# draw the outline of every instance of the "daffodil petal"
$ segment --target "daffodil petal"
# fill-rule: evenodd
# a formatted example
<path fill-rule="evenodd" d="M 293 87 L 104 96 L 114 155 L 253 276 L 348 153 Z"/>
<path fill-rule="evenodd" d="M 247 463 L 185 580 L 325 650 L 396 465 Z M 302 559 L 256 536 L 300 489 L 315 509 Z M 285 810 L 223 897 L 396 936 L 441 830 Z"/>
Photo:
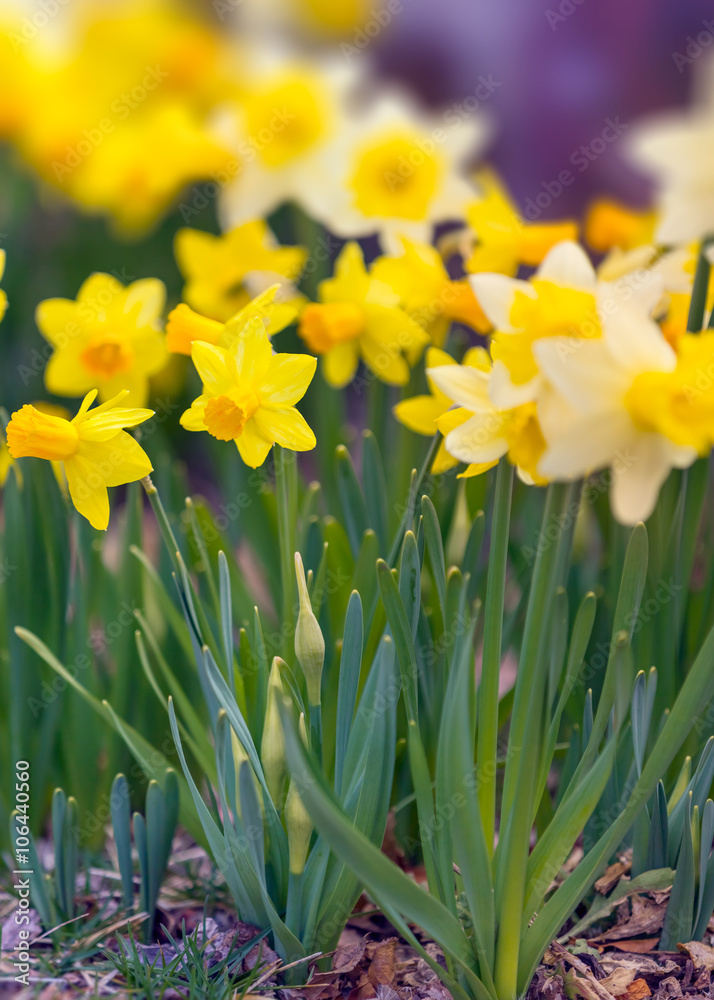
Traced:
<path fill-rule="evenodd" d="M 303 397 L 314 375 L 318 360 L 310 355 L 300 354 L 276 354 L 271 357 L 264 379 L 260 385 L 259 390 L 264 403 L 273 406 L 292 406 Z"/>
<path fill-rule="evenodd" d="M 594 291 L 596 284 L 596 276 L 595 271 L 585 251 L 576 243 L 570 240 L 566 240 L 557 244 L 548 252 L 538 270 L 537 277 L 542 280 L 552 282 L 560 287 Z"/>
<path fill-rule="evenodd" d="M 78 304 L 72 300 L 61 298 L 52 298 L 39 303 L 35 312 L 35 317 L 37 325 L 44 338 L 55 347 L 63 349 L 72 338 L 79 336 L 81 330 L 78 314 Z"/>
<path fill-rule="evenodd" d="M 247 422 L 240 436 L 235 442 L 242 459 L 249 467 L 256 468 L 262 465 L 271 449 L 273 442 L 265 438 L 259 431 L 254 419 Z"/>
<path fill-rule="evenodd" d="M 93 462 L 88 460 L 77 453 L 64 463 L 64 467 L 71 499 L 78 512 L 87 519 L 96 530 L 106 530 L 109 522 L 110 511 L 107 490 L 102 477 L 98 476 Z"/>
<path fill-rule="evenodd" d="M 495 329 L 500 330 L 507 330 L 511 328 L 511 310 L 518 291 L 531 298 L 536 298 L 537 294 L 531 285 L 527 282 L 495 273 L 480 273 L 469 276 L 469 282 L 485 314 Z"/>
<path fill-rule="evenodd" d="M 192 344 L 191 356 L 195 367 L 206 389 L 215 394 L 227 392 L 235 385 L 235 364 L 230 356 L 221 348 L 199 341 Z"/>
<path fill-rule="evenodd" d="M 435 421 L 442 415 L 449 405 L 448 399 L 446 402 L 429 395 L 421 395 L 400 401 L 394 406 L 393 411 L 397 420 L 411 430 L 419 434 L 433 436 L 437 429 Z"/>
<path fill-rule="evenodd" d="M 92 464 L 95 470 L 94 476 L 100 476 L 107 488 L 137 481 L 150 474 L 153 469 L 150 459 L 135 439 L 124 431 L 120 431 L 107 441 L 81 441 L 77 454 L 82 459 Z"/>
<path fill-rule="evenodd" d="M 256 413 L 253 419 L 260 434 L 282 446 L 293 451 L 303 451 L 312 450 L 316 444 L 315 435 L 299 411 L 293 408 L 288 408 L 280 410 L 269 409 L 261 407 Z"/>
<path fill-rule="evenodd" d="M 129 285 L 126 291 L 124 306 L 124 312 L 138 311 L 135 320 L 138 327 L 143 327 L 157 320 L 164 310 L 166 295 L 166 289 L 164 283 L 158 279 L 152 278 L 138 280 Z"/>
<path fill-rule="evenodd" d="M 335 346 L 322 357 L 322 368 L 324 377 L 327 383 L 335 388 L 342 388 L 351 382 L 355 375 L 359 361 L 359 347 L 356 341 Z"/>
<path fill-rule="evenodd" d="M 259 384 L 268 371 L 272 355 L 271 343 L 266 331 L 264 321 L 261 315 L 250 319 L 245 325 L 232 349 L 232 353 L 239 371 L 241 372 L 241 377 L 251 382 Z"/>
<path fill-rule="evenodd" d="M 488 413 L 478 413 L 448 434 L 445 441 L 447 451 L 454 457 L 469 463 L 483 463 L 497 460 L 509 451 L 506 438 L 502 436 L 503 420 L 497 412 Z"/>
<path fill-rule="evenodd" d="M 450 400 L 474 412 L 487 412 L 493 409 L 493 404 L 489 396 L 489 378 L 488 374 L 477 369 L 466 366 L 440 366 L 427 369 L 427 375 L 441 392 Z"/>
<path fill-rule="evenodd" d="M 91 413 L 81 422 L 80 437 L 82 441 L 93 442 L 105 442 L 125 428 L 135 426 L 151 418 L 154 414 L 154 410 L 142 408 L 125 408 L 118 407 L 97 413 Z"/>
<path fill-rule="evenodd" d="M 394 343 L 383 343 L 374 340 L 367 336 L 363 336 L 360 341 L 361 352 L 365 362 L 371 370 L 380 380 L 393 385 L 406 385 L 409 379 L 410 368 L 401 351 L 399 345 Z"/>
<path fill-rule="evenodd" d="M 180 419 L 181 426 L 190 431 L 206 431 L 204 417 L 207 398 L 202 396 L 195 399 L 190 408 L 183 413 Z"/>

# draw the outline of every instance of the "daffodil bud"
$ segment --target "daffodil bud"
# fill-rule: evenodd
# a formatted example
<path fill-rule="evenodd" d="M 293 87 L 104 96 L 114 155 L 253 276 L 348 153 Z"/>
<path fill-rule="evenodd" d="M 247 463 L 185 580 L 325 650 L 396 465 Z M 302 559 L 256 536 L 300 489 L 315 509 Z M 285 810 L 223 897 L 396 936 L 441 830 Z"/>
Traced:
<path fill-rule="evenodd" d="M 313 827 L 312 822 L 297 789 L 294 778 L 290 783 L 285 806 L 285 819 L 287 831 L 289 850 L 289 866 L 291 874 L 300 875 L 304 870 L 308 854 Z M 299 726 L 300 734 L 304 744 L 307 745 L 307 738 L 305 716 L 301 713 Z"/>
<path fill-rule="evenodd" d="M 321 701 L 321 679 L 325 653 L 325 642 L 318 621 L 312 610 L 301 555 L 295 552 L 295 565 L 299 596 L 299 612 L 295 636 L 295 652 L 306 679 L 309 704 L 317 706 Z"/>
<path fill-rule="evenodd" d="M 275 657 L 272 663 L 268 687 L 266 712 L 261 745 L 261 759 L 266 782 L 273 802 L 278 806 L 282 800 L 286 768 L 285 747 L 284 734 L 280 717 L 279 700 L 283 695 L 282 683 L 280 675 L 280 659 Z"/>

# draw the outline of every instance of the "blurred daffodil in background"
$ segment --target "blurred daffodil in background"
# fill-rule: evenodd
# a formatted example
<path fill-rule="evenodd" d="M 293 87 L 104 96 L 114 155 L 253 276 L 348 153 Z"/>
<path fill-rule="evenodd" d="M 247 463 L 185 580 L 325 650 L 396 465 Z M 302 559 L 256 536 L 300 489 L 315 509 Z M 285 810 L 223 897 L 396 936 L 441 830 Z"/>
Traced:
<path fill-rule="evenodd" d="M 59 298 L 45 300 L 38 305 L 36 318 L 39 329 L 53 349 L 45 371 L 45 383 L 49 391 L 61 396 L 79 396 L 96 387 L 101 401 L 113 398 L 124 389 L 128 392 L 127 402 L 133 405 L 144 405 L 148 398 L 150 377 L 163 367 L 168 357 L 160 321 L 165 299 L 164 284 L 156 279 L 142 279 L 125 286 L 112 275 L 97 272 L 84 282 L 75 300 Z"/>
<path fill-rule="evenodd" d="M 276 280 L 283 279 L 289 284 L 298 277 L 307 257 L 307 249 L 297 246 L 279 246 L 267 224 L 261 220 L 252 220 L 220 236 L 189 228 L 182 229 L 176 234 L 175 251 L 177 262 L 186 282 L 182 293 L 186 303 L 198 312 L 220 322 L 226 322 L 248 303 L 252 296 L 247 287 L 261 278 L 271 284 Z"/>
<path fill-rule="evenodd" d="M 409 377 L 409 363 L 406 356 L 418 356 L 429 341 L 428 333 L 400 306 L 400 295 L 368 272 L 359 244 L 347 243 L 335 263 L 335 276 L 320 283 L 319 302 L 308 304 L 301 313 L 299 331 L 309 350 L 323 357 L 323 371 L 326 382 L 335 387 L 343 387 L 353 380 L 361 358 L 377 379 L 396 385 L 405 385 Z"/>
<path fill-rule="evenodd" d="M 93 390 L 86 395 L 76 416 L 70 420 L 54 414 L 43 412 L 28 403 L 13 414 L 6 430 L 9 454 L 15 459 L 30 457 L 61 463 L 66 477 L 70 495 L 74 506 L 97 530 L 107 529 L 110 514 L 107 488 L 133 482 L 145 477 L 152 471 L 151 461 L 136 440 L 123 430 L 142 423 L 154 415 L 152 410 L 140 408 L 127 408 L 117 405 L 126 401 L 129 393 L 125 391 L 92 410 L 91 406 L 97 396 L 97 390 Z"/>
<path fill-rule="evenodd" d="M 1 321 L 7 308 L 7 294 L 0 288 L 0 321 Z M 0 281 L 2 278 L 5 270 L 6 258 L 6 254 L 4 250 L 0 249 Z"/>

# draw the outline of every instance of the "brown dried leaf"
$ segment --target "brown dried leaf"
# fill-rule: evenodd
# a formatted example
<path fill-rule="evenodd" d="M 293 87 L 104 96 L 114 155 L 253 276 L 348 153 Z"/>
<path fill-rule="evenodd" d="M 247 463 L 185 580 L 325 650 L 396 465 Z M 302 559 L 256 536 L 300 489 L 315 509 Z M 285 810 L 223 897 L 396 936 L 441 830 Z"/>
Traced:
<path fill-rule="evenodd" d="M 398 942 L 398 938 L 391 938 L 370 946 L 373 951 L 373 955 L 368 972 L 368 979 L 375 987 L 379 984 L 390 985 L 394 982 L 396 967 L 396 947 Z"/>
<path fill-rule="evenodd" d="M 631 860 L 621 860 L 614 863 L 607 868 L 602 877 L 595 882 L 595 890 L 602 895 L 608 895 L 611 890 L 630 869 L 631 865 Z"/>
<path fill-rule="evenodd" d="M 631 915 L 628 919 L 596 937 L 591 941 L 606 943 L 617 940 L 636 937 L 640 935 L 661 930 L 663 924 L 666 908 L 663 904 L 655 902 L 649 895 L 636 894 L 631 897 Z"/>
<path fill-rule="evenodd" d="M 644 979 L 638 978 L 631 983 L 627 988 L 627 992 L 628 1000 L 644 1000 L 644 998 L 650 996 L 651 992 L 647 983 Z"/>
<path fill-rule="evenodd" d="M 618 996 L 625 993 L 628 987 L 635 977 L 635 971 L 632 969 L 621 968 L 613 970 L 606 978 L 600 980 L 600 985 L 606 989 L 615 996 Z"/>
<path fill-rule="evenodd" d="M 345 974 L 354 970 L 359 964 L 363 958 L 368 940 L 368 936 L 363 936 L 355 943 L 338 947 L 333 958 L 332 971 L 337 974 Z"/>
<path fill-rule="evenodd" d="M 657 937 L 622 940 L 609 942 L 607 946 L 623 951 L 641 954 L 645 954 L 655 950 L 660 939 L 658 935 Z"/>
<path fill-rule="evenodd" d="M 714 948 L 697 941 L 693 941 L 683 944 L 678 942 L 677 949 L 690 957 L 696 967 L 702 967 L 710 972 L 714 971 Z"/>

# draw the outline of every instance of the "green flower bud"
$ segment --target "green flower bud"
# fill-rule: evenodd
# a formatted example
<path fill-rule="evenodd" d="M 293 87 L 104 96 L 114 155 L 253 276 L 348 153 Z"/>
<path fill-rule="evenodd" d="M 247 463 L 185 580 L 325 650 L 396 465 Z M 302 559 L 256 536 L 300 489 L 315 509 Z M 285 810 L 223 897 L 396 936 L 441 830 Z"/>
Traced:
<path fill-rule="evenodd" d="M 289 847 L 289 866 L 291 874 L 300 875 L 304 870 L 309 850 L 313 824 L 297 789 L 294 778 L 290 783 L 284 811 Z M 307 746 L 307 737 L 304 713 L 301 713 L 299 727 L 303 743 Z"/>
<path fill-rule="evenodd" d="M 272 799 L 278 808 L 282 800 L 286 772 L 285 743 L 278 701 L 283 697 L 282 683 L 280 673 L 281 658 L 274 657 L 271 668 L 268 687 L 266 712 L 261 745 L 261 759 L 266 782 Z"/>
<path fill-rule="evenodd" d="M 321 679 L 325 653 L 325 642 L 318 621 L 312 610 L 301 555 L 295 552 L 295 564 L 300 606 L 295 635 L 295 652 L 306 679 L 309 705 L 318 706 L 321 701 Z"/>

